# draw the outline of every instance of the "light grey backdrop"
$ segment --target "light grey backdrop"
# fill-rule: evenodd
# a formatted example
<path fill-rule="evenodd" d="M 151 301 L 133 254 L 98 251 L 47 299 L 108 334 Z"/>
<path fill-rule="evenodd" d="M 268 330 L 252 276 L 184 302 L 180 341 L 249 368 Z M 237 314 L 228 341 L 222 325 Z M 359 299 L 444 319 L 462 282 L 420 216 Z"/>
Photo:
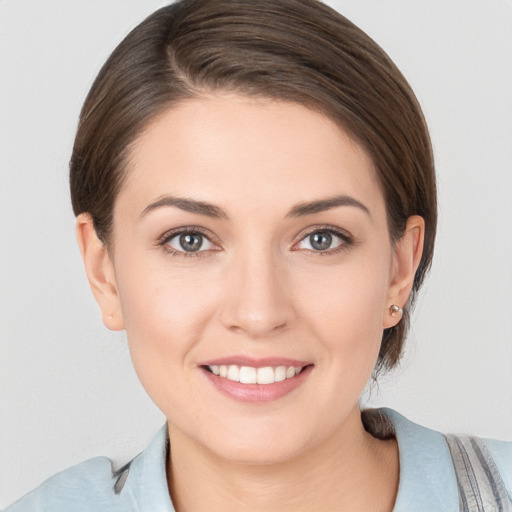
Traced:
<path fill-rule="evenodd" d="M 164 419 L 143 392 L 132 370 L 124 336 L 104 329 L 88 287 L 74 239 L 74 227 L 67 189 L 67 165 L 80 106 L 99 67 L 127 31 L 163 2 L 155 0 L 90 0 L 83 2 L 64 0 L 0 0 L 0 508 L 60 469 L 99 454 L 111 456 L 117 464 L 141 450 Z M 431 128 L 439 177 L 440 213 L 439 236 L 435 264 L 414 316 L 414 325 L 401 370 L 381 380 L 380 389 L 374 389 L 369 403 L 390 405 L 417 422 L 442 430 L 469 432 L 512 440 L 512 58 L 512 2 L 508 0 L 432 0 L 428 2 L 405 0 L 332 0 L 332 4 L 376 39 L 399 65 L 417 93 Z"/>

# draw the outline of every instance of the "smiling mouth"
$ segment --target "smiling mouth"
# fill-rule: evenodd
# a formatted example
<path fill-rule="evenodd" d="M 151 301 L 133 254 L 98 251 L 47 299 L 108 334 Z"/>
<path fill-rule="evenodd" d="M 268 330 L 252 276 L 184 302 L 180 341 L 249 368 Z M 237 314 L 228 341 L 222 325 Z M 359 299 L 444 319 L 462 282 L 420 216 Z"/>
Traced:
<path fill-rule="evenodd" d="M 272 384 L 290 379 L 301 373 L 306 366 L 278 366 L 274 367 L 270 366 L 256 368 L 248 366 L 228 365 L 206 365 L 202 368 L 215 375 L 228 380 L 245 384 L 258 384 L 267 385 Z"/>

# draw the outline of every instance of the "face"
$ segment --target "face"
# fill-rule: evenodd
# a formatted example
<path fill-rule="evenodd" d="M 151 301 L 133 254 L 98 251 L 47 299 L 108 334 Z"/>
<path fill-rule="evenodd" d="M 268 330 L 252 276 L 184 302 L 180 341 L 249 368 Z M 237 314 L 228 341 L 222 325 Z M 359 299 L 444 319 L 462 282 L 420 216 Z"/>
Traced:
<path fill-rule="evenodd" d="M 397 252 L 389 240 L 385 206 L 372 163 L 361 147 L 329 119 L 298 104 L 225 95 L 187 101 L 165 112 L 148 127 L 132 148 L 127 177 L 114 207 L 113 250 L 105 263 L 111 267 L 112 302 L 118 301 L 119 309 L 109 306 L 126 330 L 133 364 L 148 394 L 168 418 L 170 434 L 183 436 L 213 453 L 237 461 L 268 462 L 289 459 L 346 431 L 358 409 L 358 399 L 375 365 L 384 328 L 396 323 L 387 311 L 392 303 L 397 303 Z"/>

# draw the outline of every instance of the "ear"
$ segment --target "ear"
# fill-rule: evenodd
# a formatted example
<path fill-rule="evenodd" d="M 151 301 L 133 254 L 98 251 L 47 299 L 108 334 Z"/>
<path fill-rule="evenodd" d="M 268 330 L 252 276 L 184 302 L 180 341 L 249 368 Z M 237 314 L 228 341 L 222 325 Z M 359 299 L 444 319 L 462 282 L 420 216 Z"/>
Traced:
<path fill-rule="evenodd" d="M 94 296 L 101 310 L 103 321 L 107 328 L 114 330 L 120 330 L 124 329 L 124 325 L 116 282 L 114 266 L 106 246 L 98 237 L 95 230 L 91 216 L 88 214 L 80 214 L 76 220 L 76 232 L 78 244 L 80 249 L 89 283 Z"/>
<path fill-rule="evenodd" d="M 409 298 L 412 288 L 416 271 L 421 260 L 423 249 L 425 226 L 424 219 L 416 215 L 408 218 L 404 234 L 400 240 L 395 244 L 393 259 L 393 265 L 391 273 L 391 279 L 388 293 L 386 309 L 383 315 L 383 328 L 387 328 L 392 327 L 400 321 L 401 314 L 391 314 L 390 307 L 396 305 L 403 309 Z"/>

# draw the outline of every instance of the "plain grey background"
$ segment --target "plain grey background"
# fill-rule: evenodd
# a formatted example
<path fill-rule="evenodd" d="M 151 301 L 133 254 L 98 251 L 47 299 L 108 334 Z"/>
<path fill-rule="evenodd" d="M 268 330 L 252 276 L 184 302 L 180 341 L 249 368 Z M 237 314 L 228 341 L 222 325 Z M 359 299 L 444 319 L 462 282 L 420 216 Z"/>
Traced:
<path fill-rule="evenodd" d="M 67 166 L 81 102 L 101 65 L 126 32 L 164 2 L 153 0 L 91 0 L 84 2 L 64 0 L 1 0 L 0 7 L 0 507 L 4 506 L 54 473 L 70 465 L 99 454 L 109 456 L 118 464 L 132 457 L 145 446 L 164 419 L 142 390 L 132 369 L 124 335 L 106 330 L 90 293 L 74 238 L 74 221 L 68 196 Z M 370 34 L 393 58 L 415 89 L 430 125 L 438 169 L 440 208 L 439 236 L 433 272 L 421 295 L 401 368 L 385 378 L 364 399 L 367 404 L 392 406 L 413 420 L 433 428 L 512 440 L 512 57 L 512 3 L 508 0 L 432 0 L 428 2 L 405 0 L 333 0 L 328 2 Z"/>

